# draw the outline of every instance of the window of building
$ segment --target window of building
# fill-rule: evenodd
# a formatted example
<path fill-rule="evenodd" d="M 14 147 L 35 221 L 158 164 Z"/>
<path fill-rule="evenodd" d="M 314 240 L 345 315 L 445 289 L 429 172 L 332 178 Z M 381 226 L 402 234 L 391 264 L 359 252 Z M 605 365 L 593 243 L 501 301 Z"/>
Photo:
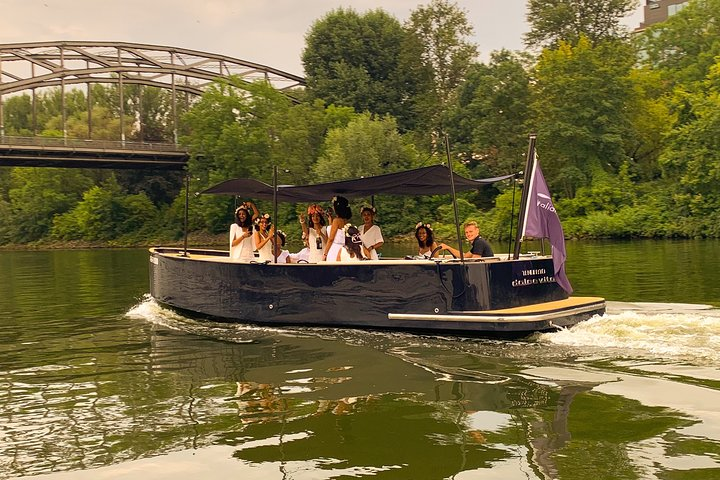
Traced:
<path fill-rule="evenodd" d="M 668 16 L 673 15 L 680 11 L 681 10 L 686 6 L 688 2 L 684 2 L 682 3 L 668 6 Z"/>

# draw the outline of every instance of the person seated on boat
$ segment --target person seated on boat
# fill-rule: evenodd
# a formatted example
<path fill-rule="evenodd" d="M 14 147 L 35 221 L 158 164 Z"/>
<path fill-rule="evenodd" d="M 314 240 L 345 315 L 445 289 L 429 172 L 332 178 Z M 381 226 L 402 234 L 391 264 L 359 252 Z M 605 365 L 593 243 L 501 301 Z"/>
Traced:
<path fill-rule="evenodd" d="M 232 260 L 246 262 L 254 260 L 254 248 L 252 235 L 253 233 L 253 221 L 260 215 L 257 209 L 253 202 L 244 202 L 236 209 L 234 214 L 235 222 L 231 225 L 229 238 L 230 242 L 229 255 Z M 251 208 L 253 212 L 252 217 L 250 213 Z"/>
<path fill-rule="evenodd" d="M 275 245 L 274 257 L 275 255 L 277 258 L 276 263 L 292 263 L 290 260 L 289 251 L 282 248 L 285 246 L 286 241 L 286 237 L 285 233 L 281 230 L 277 230 L 275 234 L 278 240 L 277 244 L 273 244 Z"/>
<path fill-rule="evenodd" d="M 323 254 L 328 241 L 328 234 L 325 225 L 324 211 L 322 207 L 316 204 L 313 204 L 308 207 L 307 212 L 308 216 L 306 220 L 304 215 L 300 214 L 300 223 L 302 226 L 304 236 L 307 240 L 310 247 L 310 253 L 309 262 L 318 263 L 323 260 Z"/>
<path fill-rule="evenodd" d="M 343 231 L 345 244 L 340 250 L 337 255 L 336 261 L 341 262 L 356 262 L 367 259 L 366 258 L 363 253 L 363 242 L 358 228 L 348 223 L 346 223 L 342 230 Z"/>
<path fill-rule="evenodd" d="M 471 245 L 470 251 L 464 254 L 464 258 L 475 258 L 490 257 L 494 256 L 492 249 L 488 242 L 480 236 L 479 228 L 475 221 L 470 221 L 465 224 L 464 229 L 466 238 Z M 440 243 L 440 247 L 451 252 L 455 257 L 460 258 L 460 252 L 456 249 L 444 243 Z"/>
<path fill-rule="evenodd" d="M 364 205 L 360 211 L 364 224 L 358 228 L 363 242 L 363 251 L 365 258 L 373 260 L 378 260 L 379 256 L 377 251 L 384 243 L 380 227 L 374 224 L 374 219 L 377 212 L 375 207 Z"/>
<path fill-rule="evenodd" d="M 415 237 L 418 243 L 418 249 L 419 247 L 418 255 L 427 258 L 434 258 L 441 249 L 434 239 L 434 235 L 430 224 L 424 224 L 420 222 L 416 226 Z"/>
<path fill-rule="evenodd" d="M 307 237 L 303 233 L 303 243 L 304 247 L 298 252 L 289 254 L 290 263 L 309 263 L 310 255 L 310 249 L 308 245 Z"/>
<path fill-rule="evenodd" d="M 259 254 L 259 262 L 273 261 L 274 257 L 272 251 L 272 243 L 274 232 L 274 227 L 271 223 L 271 218 L 269 214 L 265 213 L 255 221 L 254 245 Z"/>
<path fill-rule="evenodd" d="M 352 216 L 352 212 L 349 206 L 348 200 L 344 197 L 340 196 L 335 196 L 332 201 L 333 209 L 335 216 L 332 220 L 328 236 L 329 240 L 324 249 L 323 256 L 323 260 L 330 262 L 337 262 L 338 254 L 345 244 L 345 236 L 343 228 L 349 221 Z"/>

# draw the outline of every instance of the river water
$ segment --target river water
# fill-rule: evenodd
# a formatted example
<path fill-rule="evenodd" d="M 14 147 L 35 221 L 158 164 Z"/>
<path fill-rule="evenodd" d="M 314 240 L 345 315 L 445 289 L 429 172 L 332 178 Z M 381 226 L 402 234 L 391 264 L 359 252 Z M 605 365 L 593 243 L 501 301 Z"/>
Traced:
<path fill-rule="evenodd" d="M 680 304 L 720 305 L 720 241 L 694 241 L 568 242 L 568 275 L 578 295 L 603 295 L 611 301 L 609 313 L 568 330 L 517 340 L 468 339 L 326 328 L 268 328 L 193 320 L 164 309 L 148 298 L 148 256 L 145 250 L 0 251 L 0 478 L 75 479 L 331 479 L 373 477 L 383 479 L 720 479 L 720 317 L 718 310 Z"/>

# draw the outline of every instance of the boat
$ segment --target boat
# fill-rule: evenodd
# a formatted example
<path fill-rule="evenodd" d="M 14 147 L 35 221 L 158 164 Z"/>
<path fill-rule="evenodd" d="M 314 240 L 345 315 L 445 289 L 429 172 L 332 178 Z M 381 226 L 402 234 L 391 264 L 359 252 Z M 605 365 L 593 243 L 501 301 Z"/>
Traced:
<path fill-rule="evenodd" d="M 519 244 L 528 228 L 547 228 L 547 217 L 528 227 L 532 212 L 558 217 L 548 196 L 542 189 L 533 194 L 533 175 L 524 182 L 521 211 L 514 252 L 486 258 L 464 258 L 460 241 L 461 258 L 385 258 L 348 263 L 285 263 L 261 262 L 241 263 L 231 260 L 227 251 L 184 247 L 155 247 L 150 249 L 150 294 L 159 304 L 190 315 L 224 321 L 271 325 L 319 326 L 398 330 L 441 334 L 517 336 L 569 327 L 606 311 L 604 298 L 570 296 L 569 282 L 564 277 L 564 242 L 561 250 L 551 239 L 553 255 L 521 253 Z M 450 166 L 437 165 L 372 177 L 303 186 L 270 185 L 253 179 L 232 179 L 205 190 L 207 194 L 243 195 L 250 198 L 273 199 L 276 208 L 279 201 L 298 203 L 326 200 L 333 196 L 364 197 L 379 194 L 408 195 L 428 195 L 453 193 L 478 188 L 510 178 L 514 175 L 476 180 L 457 175 Z M 534 137 L 531 137 L 526 172 L 539 173 L 544 184 L 534 153 Z"/>

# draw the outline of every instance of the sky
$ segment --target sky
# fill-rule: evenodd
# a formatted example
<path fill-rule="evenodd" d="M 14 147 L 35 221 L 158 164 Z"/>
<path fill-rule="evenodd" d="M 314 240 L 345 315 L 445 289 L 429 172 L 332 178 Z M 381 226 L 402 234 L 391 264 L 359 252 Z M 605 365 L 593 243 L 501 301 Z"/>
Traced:
<path fill-rule="evenodd" d="M 380 7 L 403 23 L 419 5 L 427 5 L 430 0 L 127 0 L 123 1 L 95 0 L 0 0 L 0 44 L 68 40 L 128 42 L 178 47 L 225 55 L 275 68 L 296 75 L 303 75 L 301 58 L 305 36 L 314 22 L 336 8 L 351 8 L 360 13 Z M 528 29 L 525 17 L 525 0 L 456 0 L 457 5 L 464 10 L 475 31 L 471 41 L 477 44 L 480 54 L 479 61 L 486 61 L 492 51 L 503 48 L 523 50 L 522 36 Z M 641 7 L 624 22 L 631 28 L 637 27 L 642 19 Z"/>

